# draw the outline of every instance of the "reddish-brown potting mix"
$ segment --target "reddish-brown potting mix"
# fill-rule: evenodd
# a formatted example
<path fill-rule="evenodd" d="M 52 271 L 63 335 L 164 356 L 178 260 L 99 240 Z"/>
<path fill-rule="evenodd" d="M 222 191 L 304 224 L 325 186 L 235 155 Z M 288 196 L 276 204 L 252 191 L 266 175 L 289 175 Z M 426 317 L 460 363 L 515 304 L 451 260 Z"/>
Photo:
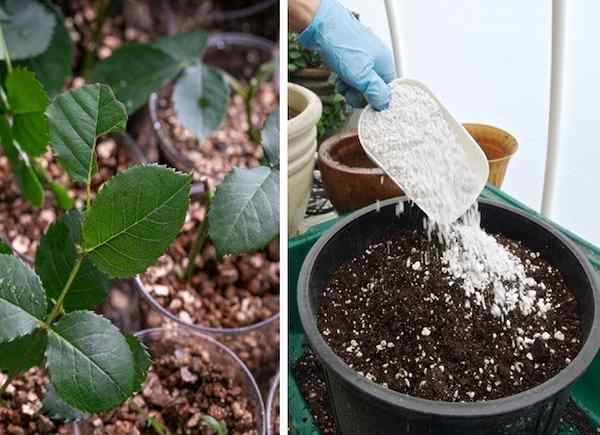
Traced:
<path fill-rule="evenodd" d="M 106 435 L 139 434 L 156 435 L 156 430 L 148 425 L 148 417 L 153 418 L 169 430 L 173 435 L 214 434 L 203 421 L 202 416 L 209 415 L 226 424 L 230 435 L 257 435 L 261 432 L 257 431 L 258 417 L 254 404 L 245 391 L 240 379 L 236 374 L 240 369 L 227 360 L 210 351 L 200 343 L 190 340 L 167 336 L 163 341 L 157 341 L 150 345 L 150 351 L 153 356 L 153 366 L 140 393 L 130 399 L 134 404 L 126 403 L 117 409 L 103 415 L 91 418 L 83 427 L 83 435 Z"/>
<path fill-rule="evenodd" d="M 205 218 L 205 207 L 199 202 L 194 201 L 190 205 L 187 218 L 181 233 L 165 255 L 140 278 L 156 302 L 184 322 L 215 328 L 231 329 L 252 325 L 271 318 L 279 312 L 279 261 L 278 242 L 274 241 L 263 251 L 255 254 L 226 257 L 218 262 L 214 248 L 209 241 L 196 260 L 197 269 L 189 284 L 182 277 L 187 264 L 187 258 L 200 223 Z M 268 328 L 240 335 L 220 338 L 253 370 L 263 368 L 268 363 L 275 363 L 278 354 L 279 332 L 279 322 L 274 322 Z M 146 327 L 157 327 L 166 319 L 143 304 L 146 314 Z"/>
<path fill-rule="evenodd" d="M 524 316 L 519 310 L 513 311 L 503 322 L 491 315 L 489 309 L 468 302 L 460 280 L 446 274 L 440 256 L 440 246 L 429 241 L 421 230 L 404 230 L 368 247 L 365 253 L 337 269 L 330 278 L 321 298 L 318 320 L 320 331 L 329 345 L 350 367 L 368 379 L 390 389 L 425 399 L 452 401 L 480 401 L 510 396 L 541 384 L 554 376 L 575 358 L 582 346 L 583 338 L 574 291 L 566 287 L 559 271 L 548 263 L 537 253 L 530 251 L 517 242 L 498 235 L 497 240 L 522 261 L 528 275 L 539 283 L 534 290 L 551 304 L 551 309 L 544 315 Z"/>
<path fill-rule="evenodd" d="M 0 430 L 0 434 L 15 435 L 44 434 L 54 434 L 66 435 L 72 433 L 70 425 L 64 425 L 54 422 L 41 412 L 42 402 L 46 394 L 48 383 L 48 379 L 40 368 L 33 368 L 25 373 L 15 378 L 0 397 Z M 0 372 L 0 386 L 5 382 L 6 377 Z"/>
<path fill-rule="evenodd" d="M 221 182 L 226 174 L 230 172 L 234 167 L 243 167 L 250 168 L 258 166 L 263 155 L 261 146 L 250 141 L 247 134 L 248 126 L 243 98 L 237 94 L 232 94 L 226 115 L 219 129 L 214 132 L 207 140 L 199 141 L 194 133 L 184 128 L 178 119 L 171 98 L 172 87 L 168 87 L 159 93 L 157 114 L 163 129 L 177 153 L 191 161 L 193 168 L 186 167 L 181 161 L 173 161 L 172 164 L 182 170 L 188 170 L 193 169 L 193 177 L 196 182 L 205 181 L 213 188 Z M 258 93 L 252 101 L 252 122 L 254 127 L 258 128 L 262 127 L 269 113 L 273 111 L 277 102 L 277 97 L 273 84 L 263 82 Z"/>
<path fill-rule="evenodd" d="M 37 248 L 39 241 L 49 225 L 56 220 L 58 211 L 51 193 L 47 192 L 44 207 L 37 209 L 28 201 L 24 199 L 15 183 L 6 157 L 0 153 L 0 233 L 4 234 L 18 253 L 33 257 Z M 109 178 L 117 172 L 128 167 L 132 162 L 126 151 L 112 139 L 106 139 L 98 142 L 97 148 L 98 162 L 98 173 L 94 176 L 92 192 L 97 192 L 99 187 Z M 69 186 L 69 179 L 62 167 L 48 154 L 40 159 L 40 165 L 45 168 L 54 181 L 64 186 Z M 78 185 L 72 185 L 69 191 L 70 196 L 76 200 L 77 207 L 81 207 L 85 198 L 85 188 Z"/>

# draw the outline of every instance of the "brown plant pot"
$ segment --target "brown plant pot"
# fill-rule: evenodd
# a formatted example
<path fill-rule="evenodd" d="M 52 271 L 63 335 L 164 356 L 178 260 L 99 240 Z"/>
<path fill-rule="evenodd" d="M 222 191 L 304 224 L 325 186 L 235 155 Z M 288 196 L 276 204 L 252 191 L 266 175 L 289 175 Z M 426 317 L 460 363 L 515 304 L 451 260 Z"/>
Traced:
<path fill-rule="evenodd" d="M 347 213 L 364 207 L 377 201 L 405 195 L 401 189 L 379 168 L 371 161 L 363 150 L 356 131 L 350 130 L 333 136 L 324 142 L 319 149 L 319 167 L 321 171 L 323 184 L 329 198 L 339 214 Z"/>
<path fill-rule="evenodd" d="M 305 68 L 291 73 L 291 82 L 307 88 L 314 92 L 316 94 L 322 99 L 330 97 L 335 94 L 335 85 L 329 81 L 331 74 L 331 70 L 320 68 Z"/>
<path fill-rule="evenodd" d="M 488 159 L 490 171 L 489 172 L 488 183 L 496 187 L 500 188 L 504 180 L 510 159 L 515 154 L 518 149 L 518 142 L 511 134 L 501 129 L 486 124 L 466 123 L 463 126 L 480 146 Z"/>

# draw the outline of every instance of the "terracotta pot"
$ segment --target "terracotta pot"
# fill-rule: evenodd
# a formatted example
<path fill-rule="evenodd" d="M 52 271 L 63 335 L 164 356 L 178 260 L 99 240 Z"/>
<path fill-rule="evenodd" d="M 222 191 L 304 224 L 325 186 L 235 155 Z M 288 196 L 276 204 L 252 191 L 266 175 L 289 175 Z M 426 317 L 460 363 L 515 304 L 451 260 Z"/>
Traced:
<path fill-rule="evenodd" d="M 509 133 L 501 129 L 489 125 L 472 123 L 465 123 L 463 126 L 480 146 L 484 152 L 488 160 L 490 169 L 488 179 L 488 183 L 496 187 L 500 188 L 503 182 L 511 157 L 515 154 L 518 149 L 518 144 L 516 139 Z"/>
<path fill-rule="evenodd" d="M 314 165 L 317 146 L 317 130 L 316 126 L 322 114 L 322 104 L 319 98 L 310 90 L 298 85 L 288 83 L 288 108 L 289 112 L 288 129 L 288 230 L 290 238 L 298 233 L 298 226 L 304 217 L 311 191 Z"/>
<path fill-rule="evenodd" d="M 370 160 L 363 150 L 356 131 L 350 130 L 333 136 L 321 144 L 319 151 L 319 167 L 321 172 L 323 184 L 328 196 L 338 213 L 343 214 L 362 208 L 377 201 L 404 195 L 401 189 L 379 168 Z"/>

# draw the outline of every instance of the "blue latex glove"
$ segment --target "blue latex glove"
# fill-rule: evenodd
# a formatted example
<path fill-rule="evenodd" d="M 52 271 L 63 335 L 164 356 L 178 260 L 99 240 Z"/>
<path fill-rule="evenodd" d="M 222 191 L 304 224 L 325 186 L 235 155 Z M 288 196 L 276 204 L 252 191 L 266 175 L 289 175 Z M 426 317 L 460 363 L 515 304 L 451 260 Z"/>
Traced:
<path fill-rule="evenodd" d="M 336 0 L 321 0 L 319 8 L 312 22 L 300 35 L 298 40 L 301 45 L 310 50 L 315 51 L 321 55 L 328 67 L 338 74 L 337 90 L 346 97 L 347 102 L 355 107 L 364 107 L 365 103 L 364 96 L 375 110 L 383 110 L 388 107 L 390 99 L 390 91 L 387 84 L 396 78 L 396 74 L 392 55 L 390 51 L 377 36 L 362 24 L 343 6 Z"/>

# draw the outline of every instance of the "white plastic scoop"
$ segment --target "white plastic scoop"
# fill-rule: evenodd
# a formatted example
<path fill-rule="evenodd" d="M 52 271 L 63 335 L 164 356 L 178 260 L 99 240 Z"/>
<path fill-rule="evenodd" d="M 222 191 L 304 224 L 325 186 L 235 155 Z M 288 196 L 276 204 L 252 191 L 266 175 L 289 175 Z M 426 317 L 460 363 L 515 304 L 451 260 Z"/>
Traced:
<path fill-rule="evenodd" d="M 372 161 L 387 173 L 409 197 L 414 202 L 435 222 L 443 225 L 451 223 L 464 214 L 475 201 L 485 186 L 489 172 L 489 167 L 485 154 L 460 123 L 456 121 L 427 87 L 418 81 L 409 79 L 398 79 L 390 84 L 392 95 L 389 108 L 379 113 L 369 106 L 362 112 L 359 122 L 359 138 L 363 148 Z"/>

